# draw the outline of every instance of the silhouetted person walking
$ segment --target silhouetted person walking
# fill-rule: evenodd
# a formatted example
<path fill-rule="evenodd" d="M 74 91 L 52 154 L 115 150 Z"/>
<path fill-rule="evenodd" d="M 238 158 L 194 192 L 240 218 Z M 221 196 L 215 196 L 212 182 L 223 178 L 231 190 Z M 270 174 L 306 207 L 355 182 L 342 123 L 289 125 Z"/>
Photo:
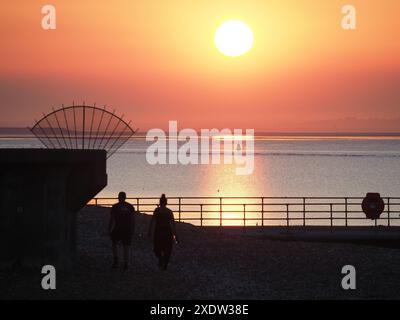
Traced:
<path fill-rule="evenodd" d="M 172 251 L 172 247 L 174 238 L 178 242 L 177 238 L 176 231 L 175 223 L 173 213 L 170 209 L 166 207 L 167 203 L 167 200 L 164 194 L 160 197 L 160 206 L 156 208 L 154 212 L 149 226 L 148 234 L 150 237 L 154 225 L 154 235 L 153 240 L 154 248 L 154 252 L 157 257 L 159 261 L 159 267 L 164 270 L 166 270 L 169 262 Z"/>
<path fill-rule="evenodd" d="M 128 267 L 129 255 L 129 250 L 134 232 L 135 214 L 135 208 L 130 204 L 126 202 L 126 192 L 120 192 L 118 196 L 119 202 L 113 205 L 111 211 L 109 225 L 109 232 L 112 242 L 113 259 L 113 263 L 112 267 L 117 269 L 118 265 L 118 243 L 122 243 L 123 245 L 124 267 L 125 271 Z"/>

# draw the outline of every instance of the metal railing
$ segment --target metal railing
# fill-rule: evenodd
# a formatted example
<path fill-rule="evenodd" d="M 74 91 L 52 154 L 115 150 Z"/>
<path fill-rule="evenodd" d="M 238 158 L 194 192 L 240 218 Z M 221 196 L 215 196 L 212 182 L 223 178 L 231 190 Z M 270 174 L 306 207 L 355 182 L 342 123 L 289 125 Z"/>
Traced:
<path fill-rule="evenodd" d="M 261 227 L 266 226 L 349 226 L 400 226 L 400 197 L 383 197 L 385 208 L 379 219 L 373 221 L 366 218 L 361 208 L 363 197 L 168 197 L 168 207 L 172 210 L 177 221 L 189 223 L 200 226 L 257 226 Z M 159 201 L 159 197 L 138 197 L 126 199 L 135 206 L 137 211 L 148 214 L 152 214 Z M 94 198 L 87 204 L 108 207 L 117 202 L 117 198 Z"/>

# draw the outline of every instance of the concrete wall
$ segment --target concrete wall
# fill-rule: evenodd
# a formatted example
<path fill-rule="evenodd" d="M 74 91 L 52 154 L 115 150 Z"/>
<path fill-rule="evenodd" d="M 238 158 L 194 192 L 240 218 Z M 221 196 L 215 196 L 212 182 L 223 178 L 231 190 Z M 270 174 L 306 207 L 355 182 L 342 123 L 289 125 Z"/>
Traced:
<path fill-rule="evenodd" d="M 76 246 L 76 214 L 87 202 L 104 188 L 107 184 L 106 165 L 106 152 L 97 150 L 58 150 L 36 149 L 0 149 L 0 267 L 9 266 L 17 262 L 25 266 L 35 266 L 40 267 L 46 264 L 51 264 L 63 269 L 69 269 L 73 264 Z"/>

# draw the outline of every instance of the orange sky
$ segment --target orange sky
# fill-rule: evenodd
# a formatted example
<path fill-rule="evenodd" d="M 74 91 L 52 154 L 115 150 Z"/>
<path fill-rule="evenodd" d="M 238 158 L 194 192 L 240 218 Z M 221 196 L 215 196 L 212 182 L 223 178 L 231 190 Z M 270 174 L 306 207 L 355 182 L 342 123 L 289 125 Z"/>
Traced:
<path fill-rule="evenodd" d="M 74 101 L 111 105 L 142 130 L 157 127 L 167 127 L 167 120 L 178 120 L 179 127 L 210 128 L 253 128 L 259 131 L 400 131 L 400 2 L 396 0 L 322 1 L 305 0 L 241 1 L 230 0 L 168 1 L 112 1 L 63 1 L 7 0 L 2 2 L 0 14 L 0 33 L 2 46 L 0 52 L 0 91 L 1 111 L 0 126 L 31 126 L 35 118 L 54 107 Z M 221 55 L 214 46 L 213 36 L 218 24 L 229 19 L 243 20 L 253 29 L 255 42 L 252 50 L 242 57 L 230 58 Z M 345 4 L 354 4 L 357 10 L 357 31 L 346 31 L 341 28 L 341 7 Z M 41 27 L 41 6 L 52 3 L 57 9 L 57 30 L 44 31 Z"/>

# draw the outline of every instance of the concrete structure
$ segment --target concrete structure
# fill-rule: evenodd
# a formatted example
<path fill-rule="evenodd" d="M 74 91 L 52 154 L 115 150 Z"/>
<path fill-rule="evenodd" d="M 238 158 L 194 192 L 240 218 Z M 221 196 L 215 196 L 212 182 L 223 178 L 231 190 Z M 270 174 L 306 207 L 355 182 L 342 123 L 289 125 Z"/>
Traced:
<path fill-rule="evenodd" d="M 46 264 L 51 264 L 63 269 L 69 269 L 73 263 L 76 244 L 76 213 L 91 199 L 107 185 L 106 162 L 106 152 L 101 150 L 61 150 L 39 149 L 0 149 L 0 266 L 8 266 L 17 262 L 25 266 L 31 266 L 40 267 Z"/>

